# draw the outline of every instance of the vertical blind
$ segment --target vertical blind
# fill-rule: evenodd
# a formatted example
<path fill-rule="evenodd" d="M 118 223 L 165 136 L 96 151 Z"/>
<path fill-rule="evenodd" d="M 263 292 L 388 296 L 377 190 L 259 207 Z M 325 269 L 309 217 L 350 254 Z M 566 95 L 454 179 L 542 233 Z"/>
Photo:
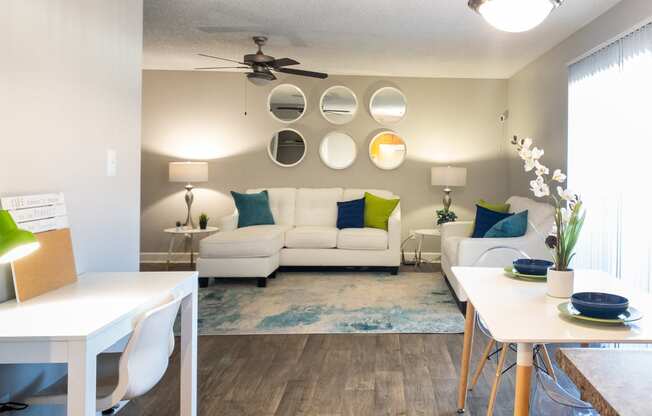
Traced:
<path fill-rule="evenodd" d="M 569 188 L 581 194 L 587 210 L 587 220 L 579 242 L 574 267 L 601 269 L 647 291 L 652 287 L 652 53 L 652 23 L 614 42 L 569 67 L 568 162 Z"/>

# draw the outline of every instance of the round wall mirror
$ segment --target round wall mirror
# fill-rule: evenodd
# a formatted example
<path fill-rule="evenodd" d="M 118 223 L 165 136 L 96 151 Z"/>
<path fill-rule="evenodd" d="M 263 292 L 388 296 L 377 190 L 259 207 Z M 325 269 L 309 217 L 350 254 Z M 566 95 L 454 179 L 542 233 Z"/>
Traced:
<path fill-rule="evenodd" d="M 373 118 L 378 122 L 382 124 L 392 124 L 397 123 L 404 118 L 407 110 L 407 102 L 406 98 L 402 92 L 396 88 L 392 87 L 384 87 L 376 91 L 371 98 L 370 103 L 370 112 Z"/>
<path fill-rule="evenodd" d="M 379 168 L 385 170 L 392 170 L 397 168 L 404 162 L 407 152 L 407 148 L 404 140 L 394 132 L 389 131 L 385 131 L 376 135 L 371 141 L 369 147 L 369 156 L 373 163 Z"/>
<path fill-rule="evenodd" d="M 337 132 L 331 132 L 324 137 L 321 142 L 319 151 L 320 157 L 323 163 L 330 168 L 338 170 L 350 167 L 354 162 L 357 156 L 357 150 L 355 142 L 352 137 L 345 133 Z"/>
<path fill-rule="evenodd" d="M 357 111 L 358 105 L 357 98 L 351 89 L 343 86 L 333 86 L 326 90 L 321 97 L 320 102 L 320 110 L 325 119 L 331 123 L 340 125 L 350 122 L 354 117 Z"/>
<path fill-rule="evenodd" d="M 298 165 L 304 158 L 306 153 L 306 142 L 302 135 L 296 130 L 290 128 L 281 130 L 274 134 L 270 141 L 268 148 L 268 155 L 277 165 L 284 167 L 290 167 Z"/>
<path fill-rule="evenodd" d="M 289 84 L 281 84 L 273 89 L 268 96 L 268 109 L 273 118 L 284 123 L 289 123 L 297 121 L 305 114 L 306 104 L 306 98 L 303 92 L 297 86 Z"/>

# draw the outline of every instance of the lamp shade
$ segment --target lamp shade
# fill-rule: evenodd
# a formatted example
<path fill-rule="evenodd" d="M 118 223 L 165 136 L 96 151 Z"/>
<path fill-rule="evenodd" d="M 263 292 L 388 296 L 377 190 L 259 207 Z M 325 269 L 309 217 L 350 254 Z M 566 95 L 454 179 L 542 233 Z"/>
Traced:
<path fill-rule="evenodd" d="M 467 168 L 465 168 L 446 166 L 448 167 L 431 167 L 431 183 L 433 186 L 456 187 L 462 187 L 466 185 Z"/>
<path fill-rule="evenodd" d="M 207 162 L 169 162 L 169 182 L 175 182 L 194 183 L 205 182 L 208 180 L 208 166 Z"/>
<path fill-rule="evenodd" d="M 38 249 L 40 245 L 33 233 L 19 229 L 8 211 L 4 210 L 0 210 L 0 264 L 12 262 L 28 255 Z"/>

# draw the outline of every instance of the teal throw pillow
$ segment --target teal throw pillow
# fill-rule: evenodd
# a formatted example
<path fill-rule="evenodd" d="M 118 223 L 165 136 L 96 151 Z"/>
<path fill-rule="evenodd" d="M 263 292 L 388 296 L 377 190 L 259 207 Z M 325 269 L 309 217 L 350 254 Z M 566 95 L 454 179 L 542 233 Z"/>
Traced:
<path fill-rule="evenodd" d="M 267 190 L 261 191 L 263 192 L 252 194 L 244 194 L 231 191 L 239 215 L 238 220 L 238 228 L 247 227 L 249 226 L 274 224 L 274 220 L 271 211 L 269 203 L 269 199 Z"/>
<path fill-rule="evenodd" d="M 491 227 L 484 236 L 486 238 L 509 238 L 520 237 L 526 234 L 528 223 L 528 210 L 510 216 L 500 221 Z"/>

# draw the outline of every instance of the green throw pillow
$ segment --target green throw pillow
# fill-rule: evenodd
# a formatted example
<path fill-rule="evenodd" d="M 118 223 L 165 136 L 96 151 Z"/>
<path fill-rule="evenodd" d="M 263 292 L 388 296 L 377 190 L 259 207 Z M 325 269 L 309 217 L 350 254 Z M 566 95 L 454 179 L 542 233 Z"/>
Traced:
<path fill-rule="evenodd" d="M 400 199 L 384 199 L 369 193 L 365 191 L 364 226 L 367 227 L 388 230 L 388 220 L 394 210 L 399 203 Z"/>
<path fill-rule="evenodd" d="M 477 202 L 477 205 L 492 211 L 502 213 L 509 213 L 510 208 L 510 204 L 499 204 L 501 203 L 496 204 L 490 203 L 482 199 Z"/>

